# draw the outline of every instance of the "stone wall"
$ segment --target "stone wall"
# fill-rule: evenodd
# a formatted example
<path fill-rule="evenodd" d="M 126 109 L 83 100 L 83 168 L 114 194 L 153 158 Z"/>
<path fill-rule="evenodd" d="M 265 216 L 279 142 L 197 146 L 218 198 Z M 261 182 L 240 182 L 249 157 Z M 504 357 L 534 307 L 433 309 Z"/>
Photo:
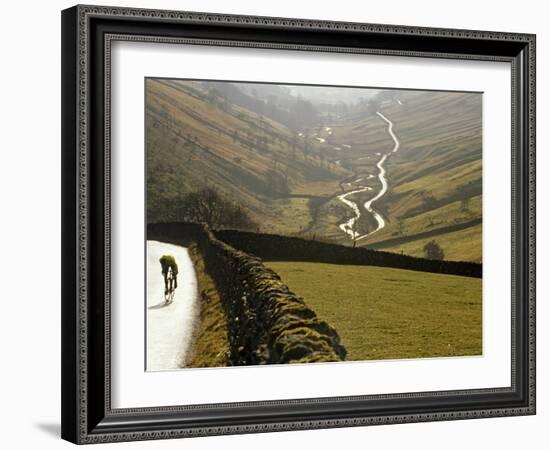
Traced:
<path fill-rule="evenodd" d="M 291 292 L 276 273 L 263 265 L 262 260 L 234 248 L 218 239 L 208 230 L 200 226 L 188 224 L 155 224 L 148 227 L 148 239 L 158 239 L 182 245 L 190 239 L 197 242 L 205 260 L 206 268 L 215 281 L 220 292 L 228 324 L 228 334 L 231 351 L 230 360 L 233 365 L 318 362 L 345 360 L 346 352 L 335 329 L 317 317 L 314 311 L 307 306 L 302 298 Z"/>
<path fill-rule="evenodd" d="M 317 262 L 337 264 L 370 265 L 463 276 L 482 278 L 482 265 L 477 263 L 433 260 L 362 248 L 355 248 L 312 240 L 277 235 L 229 230 L 222 230 L 213 232 L 217 238 L 238 249 L 267 260 Z"/>

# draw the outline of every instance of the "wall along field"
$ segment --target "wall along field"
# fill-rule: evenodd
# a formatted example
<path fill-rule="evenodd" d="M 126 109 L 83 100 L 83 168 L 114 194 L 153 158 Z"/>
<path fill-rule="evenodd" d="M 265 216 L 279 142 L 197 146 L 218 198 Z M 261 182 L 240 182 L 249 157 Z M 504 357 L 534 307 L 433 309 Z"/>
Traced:
<path fill-rule="evenodd" d="M 211 230 L 238 230 L 331 243 L 359 250 L 363 248 L 440 261 L 482 263 L 482 94 L 466 92 L 443 92 L 161 79 L 146 79 L 147 223 L 205 224 Z M 297 260 L 271 261 L 264 262 L 318 319 L 337 332 L 338 339 L 347 351 L 344 360 L 385 359 L 480 355 L 482 347 L 482 280 L 474 277 L 370 265 L 334 264 Z M 223 329 L 235 327 L 230 307 L 236 302 L 223 292 L 207 258 L 197 253 L 193 259 L 199 280 L 207 280 L 209 296 L 196 292 L 203 301 L 191 348 L 210 355 L 190 355 L 184 367 L 232 365 L 249 359 L 236 355 L 230 335 L 226 340 Z M 272 361 L 277 348 L 266 349 L 264 361 Z M 204 248 L 191 239 L 185 245 L 199 252 Z M 215 330 L 216 336 L 210 336 L 208 330 Z"/>

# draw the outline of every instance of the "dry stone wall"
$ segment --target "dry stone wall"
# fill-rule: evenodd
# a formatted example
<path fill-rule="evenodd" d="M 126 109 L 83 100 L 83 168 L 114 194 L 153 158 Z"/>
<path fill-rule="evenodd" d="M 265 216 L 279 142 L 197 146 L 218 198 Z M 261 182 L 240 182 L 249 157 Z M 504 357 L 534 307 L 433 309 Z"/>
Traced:
<path fill-rule="evenodd" d="M 258 256 L 267 260 L 318 262 L 337 264 L 370 265 L 429 272 L 478 278 L 482 278 L 482 265 L 477 263 L 433 260 L 362 248 L 355 248 L 312 240 L 276 235 L 230 230 L 214 231 L 216 237 L 227 244 L 253 255 Z"/>
<path fill-rule="evenodd" d="M 291 292 L 276 273 L 265 266 L 261 259 L 234 248 L 218 239 L 206 228 L 192 224 L 174 224 L 154 224 L 148 226 L 148 239 L 158 239 L 182 245 L 192 240 L 197 242 L 204 258 L 207 270 L 214 279 L 221 294 L 227 320 L 232 364 L 237 365 L 342 361 L 346 356 L 346 351 L 336 330 L 328 323 L 319 319 L 313 310 L 308 307 L 302 298 Z"/>

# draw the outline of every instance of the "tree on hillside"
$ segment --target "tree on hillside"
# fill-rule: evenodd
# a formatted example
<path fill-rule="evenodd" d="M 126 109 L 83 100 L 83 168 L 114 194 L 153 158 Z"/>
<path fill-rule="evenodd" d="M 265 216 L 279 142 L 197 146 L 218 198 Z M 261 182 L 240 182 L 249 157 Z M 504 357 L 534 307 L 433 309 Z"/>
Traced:
<path fill-rule="evenodd" d="M 444 260 L 444 252 L 440 245 L 434 240 L 431 240 L 433 241 L 428 242 L 423 248 L 426 258 L 433 260 Z"/>
<path fill-rule="evenodd" d="M 269 195 L 284 195 L 289 194 L 290 190 L 288 183 L 288 177 L 283 174 L 279 171 L 275 169 L 271 169 L 264 173 L 264 177 L 266 185 L 267 190 Z"/>
<path fill-rule="evenodd" d="M 423 205 L 428 209 L 434 209 L 437 205 L 437 200 L 431 191 L 422 191 L 420 194 L 422 199 Z"/>
<path fill-rule="evenodd" d="M 220 93 L 216 88 L 212 88 L 208 90 L 207 98 L 208 100 L 212 105 L 217 106 L 218 100 L 219 99 L 221 94 Z"/>
<path fill-rule="evenodd" d="M 304 156 L 304 160 L 308 157 L 311 151 L 311 143 L 310 139 L 309 130 L 305 130 L 303 133 L 303 146 L 302 151 Z"/>
<path fill-rule="evenodd" d="M 321 168 L 325 166 L 325 164 L 326 158 L 324 153 L 323 150 L 319 150 L 319 152 L 318 154 L 320 163 L 319 163 Z"/>
<path fill-rule="evenodd" d="M 310 102 L 301 98 L 298 98 L 295 104 L 291 106 L 290 115 L 294 128 L 300 128 L 306 126 L 310 126 L 318 122 L 318 113 L 314 105 Z"/>
<path fill-rule="evenodd" d="M 470 204 L 470 198 L 465 198 L 461 200 L 461 211 L 466 212 L 470 211 L 469 210 Z"/>
<path fill-rule="evenodd" d="M 289 146 L 290 148 L 294 159 L 296 159 L 296 150 L 298 143 L 298 133 L 295 129 L 294 131 L 293 129 L 291 138 L 289 144 Z"/>
<path fill-rule="evenodd" d="M 201 190 L 190 193 L 185 196 L 178 202 L 177 215 L 179 220 L 197 223 L 204 223 L 213 229 L 225 228 L 250 229 L 254 229 L 258 226 L 251 218 L 244 208 L 226 199 L 214 188 L 209 187 Z"/>
<path fill-rule="evenodd" d="M 188 164 L 195 156 L 198 150 L 200 150 L 200 147 L 196 135 L 195 137 L 191 136 L 188 136 L 187 139 L 186 144 L 187 142 L 187 148 L 189 148 L 189 152 L 187 160 Z"/>
<path fill-rule="evenodd" d="M 403 219 L 399 219 L 397 225 L 398 233 L 399 235 L 403 235 L 404 233 L 404 223 Z"/>

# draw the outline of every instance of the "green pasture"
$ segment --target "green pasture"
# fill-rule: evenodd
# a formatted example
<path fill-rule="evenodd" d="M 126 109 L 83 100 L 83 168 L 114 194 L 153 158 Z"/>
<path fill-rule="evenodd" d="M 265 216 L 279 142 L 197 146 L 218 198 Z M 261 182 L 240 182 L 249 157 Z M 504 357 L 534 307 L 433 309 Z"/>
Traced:
<path fill-rule="evenodd" d="M 482 351 L 482 279 L 370 266 L 360 266 L 297 262 L 267 262 L 266 265 L 276 271 L 291 290 L 302 297 L 321 319 L 327 321 L 336 328 L 348 352 L 347 360 L 370 360 L 481 355 Z"/>

